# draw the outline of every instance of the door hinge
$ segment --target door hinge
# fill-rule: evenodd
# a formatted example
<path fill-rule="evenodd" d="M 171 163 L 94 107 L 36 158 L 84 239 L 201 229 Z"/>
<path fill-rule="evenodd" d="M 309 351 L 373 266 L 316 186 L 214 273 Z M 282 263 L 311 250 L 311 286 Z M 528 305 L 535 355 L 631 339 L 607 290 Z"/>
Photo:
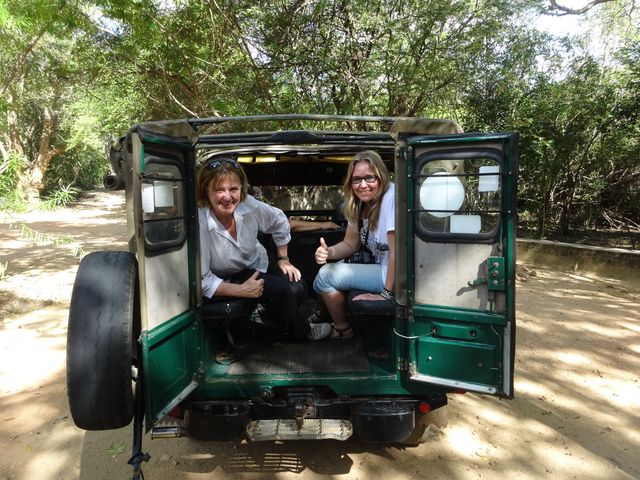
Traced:
<path fill-rule="evenodd" d="M 400 371 L 408 371 L 409 365 L 409 361 L 407 358 L 403 357 L 398 357 L 397 362 L 397 369 Z"/>

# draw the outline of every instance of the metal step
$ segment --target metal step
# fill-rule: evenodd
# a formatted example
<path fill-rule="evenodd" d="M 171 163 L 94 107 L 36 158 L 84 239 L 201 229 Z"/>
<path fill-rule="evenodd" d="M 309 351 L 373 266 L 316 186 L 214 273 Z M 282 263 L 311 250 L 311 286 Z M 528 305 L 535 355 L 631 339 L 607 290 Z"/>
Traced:
<path fill-rule="evenodd" d="M 248 438 L 253 441 L 296 440 L 308 440 L 331 439 L 345 441 L 353 434 L 353 427 L 350 421 L 339 419 L 304 419 L 301 427 L 299 430 L 295 419 L 277 419 L 275 420 L 259 420 L 250 422 L 246 429 Z"/>
<path fill-rule="evenodd" d="M 169 416 L 165 416 L 154 424 L 151 430 L 151 439 L 168 438 L 177 438 L 187 435 L 183 427 L 183 421 L 179 419 Z"/>

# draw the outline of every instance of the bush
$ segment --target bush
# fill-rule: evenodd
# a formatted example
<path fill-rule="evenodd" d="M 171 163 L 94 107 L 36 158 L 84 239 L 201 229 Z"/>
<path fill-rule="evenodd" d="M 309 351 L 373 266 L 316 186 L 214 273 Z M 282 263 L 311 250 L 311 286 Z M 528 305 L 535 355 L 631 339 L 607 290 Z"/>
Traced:
<path fill-rule="evenodd" d="M 76 199 L 78 192 L 78 190 L 69 185 L 67 185 L 55 191 L 41 201 L 39 209 L 47 211 L 53 210 L 59 207 L 63 207 Z"/>
<path fill-rule="evenodd" d="M 92 189 L 102 184 L 104 176 L 108 174 L 109 170 L 109 164 L 107 156 L 104 152 L 90 148 L 78 148 L 64 154 L 53 158 L 46 172 L 43 180 L 45 196 L 50 196 L 58 191 L 69 187 L 63 187 L 72 185 L 79 190 L 85 190 Z"/>
<path fill-rule="evenodd" d="M 8 156 L 0 165 L 0 210 L 16 211 L 21 212 L 27 210 L 28 206 L 26 201 L 17 190 L 19 173 L 23 167 L 25 160 L 19 155 L 12 152 Z"/>

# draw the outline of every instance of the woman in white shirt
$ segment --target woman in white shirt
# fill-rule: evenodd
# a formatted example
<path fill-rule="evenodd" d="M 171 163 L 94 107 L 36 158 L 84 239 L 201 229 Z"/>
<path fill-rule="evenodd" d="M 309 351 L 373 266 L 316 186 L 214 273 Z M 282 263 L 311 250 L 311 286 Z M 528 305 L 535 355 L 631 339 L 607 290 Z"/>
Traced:
<path fill-rule="evenodd" d="M 351 339 L 354 335 L 346 314 L 346 295 L 348 290 L 357 289 L 369 292 L 356 296 L 354 300 L 390 301 L 394 299 L 393 291 L 395 278 L 394 263 L 395 219 L 395 190 L 388 171 L 380 156 L 375 151 L 363 151 L 354 156 L 350 164 L 343 186 L 343 192 L 345 200 L 344 212 L 348 222 L 344 239 L 335 245 L 327 246 L 323 238 L 315 253 L 315 261 L 323 266 L 316 276 L 313 287 L 328 311 L 333 322 L 330 339 Z M 328 260 L 337 260 L 346 259 L 360 250 L 362 245 L 367 252 L 370 263 L 327 263 Z"/>
<path fill-rule="evenodd" d="M 264 203 L 247 194 L 249 186 L 245 172 L 233 158 L 221 157 L 212 159 L 199 170 L 197 182 L 197 193 L 200 234 L 200 248 L 203 296 L 205 302 L 215 302 L 217 297 L 237 297 L 256 298 L 270 313 L 270 318 L 279 324 L 289 337 L 296 340 L 307 339 L 318 340 L 330 335 L 330 326 L 321 324 L 311 325 L 298 313 L 297 304 L 290 282 L 300 282 L 301 272 L 289 262 L 287 246 L 290 240 L 290 226 L 287 218 L 281 210 Z M 277 249 L 277 266 L 282 275 L 268 273 L 269 262 L 266 250 L 258 239 L 258 232 L 271 234 Z"/>

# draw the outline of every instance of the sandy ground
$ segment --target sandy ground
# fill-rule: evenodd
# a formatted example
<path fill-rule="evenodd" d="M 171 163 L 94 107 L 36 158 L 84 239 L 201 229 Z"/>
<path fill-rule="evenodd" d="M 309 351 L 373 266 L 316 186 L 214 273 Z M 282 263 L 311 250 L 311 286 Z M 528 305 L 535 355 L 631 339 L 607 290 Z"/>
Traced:
<path fill-rule="evenodd" d="M 518 315 L 516 381 L 516 399 L 508 401 L 472 394 L 451 396 L 448 427 L 437 432 L 430 441 L 416 449 L 368 445 L 353 441 L 218 444 L 187 439 L 152 440 L 145 435 L 143 448 L 153 456 L 144 467 L 146 479 L 310 479 L 317 478 L 362 479 L 640 479 L 640 278 L 615 275 L 595 276 L 582 272 L 560 271 L 529 264 L 518 286 Z M 68 301 L 78 261 L 78 247 L 87 252 L 103 249 L 125 249 L 123 194 L 98 191 L 86 196 L 74 206 L 56 212 L 0 217 L 0 272 L 5 274 L 0 285 L 0 479 L 128 479 L 132 427 L 106 432 L 86 432 L 75 428 L 68 412 L 65 381 L 65 350 Z"/>

